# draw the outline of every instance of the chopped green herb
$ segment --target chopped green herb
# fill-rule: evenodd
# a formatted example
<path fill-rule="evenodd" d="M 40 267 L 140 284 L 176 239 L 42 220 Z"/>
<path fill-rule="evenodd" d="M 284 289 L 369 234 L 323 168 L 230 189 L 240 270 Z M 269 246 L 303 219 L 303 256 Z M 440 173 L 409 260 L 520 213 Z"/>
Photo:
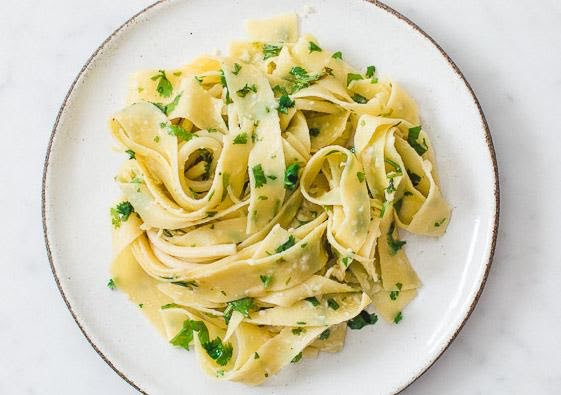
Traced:
<path fill-rule="evenodd" d="M 435 228 L 436 227 L 439 227 L 445 222 L 447 218 L 445 218 L 441 219 L 441 220 L 434 223 Z"/>
<path fill-rule="evenodd" d="M 317 306 L 321 304 L 320 303 L 316 297 L 309 297 L 305 299 L 306 301 L 310 302 L 313 306 Z"/>
<path fill-rule="evenodd" d="M 198 287 L 196 281 L 178 281 L 174 282 L 171 282 L 172 284 L 184 287 L 191 289 L 194 287 Z"/>
<path fill-rule="evenodd" d="M 306 247 L 308 243 L 302 243 L 300 247 L 303 249 L 306 248 Z M 300 221 L 298 222 L 302 222 L 307 223 L 311 221 Z"/>
<path fill-rule="evenodd" d="M 366 98 L 361 95 L 357 93 L 354 93 L 352 97 L 353 101 L 354 101 L 359 104 L 365 104 L 369 101 Z"/>
<path fill-rule="evenodd" d="M 310 86 L 315 82 L 320 79 L 321 76 L 319 74 L 315 74 L 309 75 L 307 71 L 303 68 L 299 66 L 295 66 L 291 68 L 289 73 L 293 78 L 292 93 Z"/>
<path fill-rule="evenodd" d="M 108 280 L 107 287 L 112 290 L 116 289 L 116 287 L 117 287 L 115 282 L 112 278 Z"/>
<path fill-rule="evenodd" d="M 405 191 L 403 195 L 404 196 L 412 196 L 413 194 L 413 193 L 409 191 Z"/>
<path fill-rule="evenodd" d="M 112 220 L 112 224 L 114 228 L 119 228 L 122 222 L 126 222 L 131 214 L 134 212 L 134 209 L 130 202 L 124 201 L 119 203 L 114 207 L 110 209 L 111 218 Z"/>
<path fill-rule="evenodd" d="M 319 135 L 320 133 L 320 129 L 318 128 L 310 128 L 309 131 L 310 136 L 315 137 Z"/>
<path fill-rule="evenodd" d="M 309 53 L 316 52 L 320 52 L 323 50 L 315 43 L 310 41 L 309 44 Z"/>
<path fill-rule="evenodd" d="M 333 53 L 331 57 L 335 59 L 339 59 L 342 60 L 343 56 L 341 51 L 336 51 L 338 52 Z"/>
<path fill-rule="evenodd" d="M 370 65 L 369 67 L 368 65 L 365 76 L 368 78 L 372 78 L 373 77 L 376 70 L 376 67 L 374 65 Z"/>
<path fill-rule="evenodd" d="M 368 325 L 374 325 L 378 320 L 377 314 L 371 314 L 364 310 L 355 317 L 347 322 L 348 327 L 354 330 L 359 330 Z"/>
<path fill-rule="evenodd" d="M 255 187 L 258 188 L 262 187 L 263 185 L 267 183 L 267 179 L 266 178 L 261 164 L 259 164 L 252 167 L 252 171 L 254 178 L 255 183 Z"/>
<path fill-rule="evenodd" d="M 391 300 L 395 301 L 399 295 L 400 292 L 402 288 L 402 284 L 401 283 L 397 283 L 395 284 L 397 289 L 398 290 L 394 290 L 390 291 L 389 296 Z"/>
<path fill-rule="evenodd" d="M 161 308 L 163 310 L 173 308 L 182 308 L 182 306 L 178 304 L 174 303 L 170 303 L 168 304 L 162 305 Z"/>
<path fill-rule="evenodd" d="M 229 343 L 223 344 L 221 339 L 218 337 L 211 341 L 209 338 L 209 334 L 206 326 L 203 321 L 185 320 L 182 328 L 178 333 L 170 342 L 172 344 L 189 350 L 189 345 L 193 339 L 193 332 L 197 332 L 199 340 L 204 349 L 206 350 L 207 354 L 221 366 L 225 366 L 232 357 L 233 349 L 232 345 Z"/>
<path fill-rule="evenodd" d="M 217 371 L 216 372 L 216 377 L 223 377 L 225 372 L 223 371 L 225 370 L 219 370 Z"/>
<path fill-rule="evenodd" d="M 340 309 L 338 308 L 340 307 L 339 305 L 333 298 L 329 298 L 327 301 L 328 307 L 329 307 L 334 310 Z"/>
<path fill-rule="evenodd" d="M 140 306 L 138 307 L 142 309 L 144 305 L 145 304 L 141 303 L 137 305 Z"/>
<path fill-rule="evenodd" d="M 268 200 L 268 197 L 263 195 L 259 195 L 261 196 L 258 196 L 258 200 Z"/>
<path fill-rule="evenodd" d="M 217 211 L 207 211 L 206 214 L 207 218 L 209 218 L 214 217 L 217 213 Z M 212 196 L 213 195 L 209 196 L 208 200 L 210 200 Z"/>
<path fill-rule="evenodd" d="M 159 70 L 159 73 L 156 75 L 151 77 L 151 81 L 152 79 L 154 81 L 159 80 L 157 85 L 156 90 L 160 96 L 165 97 L 170 97 L 173 91 L 173 87 L 171 83 L 168 79 L 164 70 Z"/>
<path fill-rule="evenodd" d="M 288 108 L 291 108 L 295 106 L 295 101 L 290 98 L 287 94 L 283 94 L 279 99 L 279 104 L 277 109 L 279 113 L 287 114 L 288 112 Z"/>
<path fill-rule="evenodd" d="M 302 359 L 303 353 L 301 352 L 295 356 L 291 361 L 291 363 L 296 363 L 298 362 Z"/>
<path fill-rule="evenodd" d="M 166 131 L 170 136 L 174 136 L 184 141 L 188 141 L 195 137 L 199 137 L 195 134 L 187 131 L 180 125 L 175 125 L 171 123 L 166 123 L 162 122 L 161 124 L 160 122 L 160 127 L 166 130 Z"/>
<path fill-rule="evenodd" d="M 284 95 L 288 95 L 288 91 L 283 87 L 279 85 L 275 85 L 272 89 L 276 96 L 277 95 L 281 96 Z"/>
<path fill-rule="evenodd" d="M 403 241 L 398 239 L 394 239 L 394 236 L 393 236 L 395 228 L 395 223 L 392 223 L 392 224 L 389 229 L 387 235 L 387 243 L 389 250 L 390 255 L 394 256 L 406 243 L 406 241 Z"/>
<path fill-rule="evenodd" d="M 238 63 L 234 63 L 233 67 L 232 74 L 237 75 L 238 75 L 242 68 Z"/>
<path fill-rule="evenodd" d="M 264 288 L 268 288 L 269 287 L 272 280 L 272 275 L 260 275 L 260 279 L 263 284 Z"/>
<path fill-rule="evenodd" d="M 324 67 L 321 74 L 322 78 L 328 76 L 334 76 L 333 71 L 333 69 L 329 67 Z"/>
<path fill-rule="evenodd" d="M 300 327 L 296 328 L 294 328 L 292 329 L 292 333 L 295 335 L 300 335 L 303 331 L 304 333 L 305 329 Z"/>
<path fill-rule="evenodd" d="M 390 194 L 396 191 L 395 184 L 394 186 L 394 181 L 393 177 L 389 179 L 388 185 L 385 190 L 388 194 Z"/>
<path fill-rule="evenodd" d="M 395 316 L 393 320 L 394 323 L 397 324 L 403 319 L 403 317 L 402 312 L 398 312 Z"/>
<path fill-rule="evenodd" d="M 177 95 L 176 96 L 173 101 L 165 105 L 161 103 L 151 103 L 160 109 L 164 114 L 169 115 L 175 108 L 179 102 L 180 98 L 183 94 L 181 93 Z"/>
<path fill-rule="evenodd" d="M 420 182 L 422 177 L 411 171 L 407 170 L 407 173 L 413 185 L 413 186 L 417 186 Z"/>
<path fill-rule="evenodd" d="M 345 267 L 348 267 L 349 265 L 353 260 L 353 258 L 349 256 L 348 256 L 341 258 L 341 261 Z"/>
<path fill-rule="evenodd" d="M 282 45 L 277 46 L 277 45 L 270 44 L 266 44 L 263 46 L 263 50 L 264 60 L 266 60 L 272 57 L 275 57 L 279 55 L 281 50 L 282 50 Z"/>
<path fill-rule="evenodd" d="M 246 132 L 242 132 L 235 137 L 233 141 L 233 144 L 246 144 L 248 140 L 248 136 Z"/>
<path fill-rule="evenodd" d="M 174 76 L 178 76 L 178 77 L 182 75 L 182 72 L 180 71 L 176 72 L 173 73 Z"/>
<path fill-rule="evenodd" d="M 421 126 L 416 126 L 414 127 L 409 129 L 407 140 L 411 147 L 414 148 L 417 153 L 421 156 L 428 150 L 428 147 L 426 143 L 426 141 L 423 137 L 422 143 L 419 143 L 418 140 L 421 130 Z"/>
<path fill-rule="evenodd" d="M 260 356 L 257 351 L 256 353 L 255 351 L 254 355 L 254 359 L 259 359 L 260 357 Z"/>
<path fill-rule="evenodd" d="M 362 80 L 363 78 L 360 74 L 350 73 L 348 73 L 347 76 L 347 86 L 349 86 L 352 81 L 358 80 Z"/>
<path fill-rule="evenodd" d="M 227 302 L 227 306 L 224 312 L 224 317 L 226 324 L 228 324 L 233 312 L 236 311 L 240 312 L 245 318 L 249 318 L 249 310 L 254 307 L 253 299 L 249 297 L 246 297 L 241 299 L 229 302 Z"/>
<path fill-rule="evenodd" d="M 129 149 L 124 152 L 127 153 L 129 157 L 129 160 L 136 159 L 135 152 L 132 150 Z"/>
<path fill-rule="evenodd" d="M 249 85 L 246 83 L 244 87 L 236 92 L 237 96 L 244 98 L 247 94 L 251 92 L 255 93 L 257 92 L 257 88 L 255 84 Z"/>
<path fill-rule="evenodd" d="M 204 77 L 202 77 L 194 76 L 195 81 L 196 81 L 200 84 L 202 84 L 204 80 Z"/>
<path fill-rule="evenodd" d="M 329 338 L 330 334 L 330 329 L 326 329 L 319 335 L 319 339 L 322 340 L 327 340 Z"/>
<path fill-rule="evenodd" d="M 295 245 L 295 237 L 292 235 L 290 235 L 288 239 L 282 244 L 275 249 L 276 254 L 277 253 L 280 253 L 287 250 L 293 246 Z"/>
<path fill-rule="evenodd" d="M 401 174 L 402 174 L 402 170 L 399 164 L 394 161 L 390 159 L 385 159 L 385 162 L 392 166 L 395 170 L 396 173 Z"/>
<path fill-rule="evenodd" d="M 364 182 L 365 178 L 365 176 L 364 172 L 357 172 L 356 174 L 359 181 L 360 183 Z"/>
<path fill-rule="evenodd" d="M 293 190 L 295 189 L 299 179 L 299 173 L 300 165 L 297 163 L 293 163 L 285 170 L 284 179 L 284 187 L 289 190 Z"/>
<path fill-rule="evenodd" d="M 274 175 L 267 175 L 266 177 L 272 180 L 276 180 L 278 178 Z"/>
<path fill-rule="evenodd" d="M 155 136 L 153 139 L 154 142 L 159 143 L 160 139 L 160 136 Z"/>

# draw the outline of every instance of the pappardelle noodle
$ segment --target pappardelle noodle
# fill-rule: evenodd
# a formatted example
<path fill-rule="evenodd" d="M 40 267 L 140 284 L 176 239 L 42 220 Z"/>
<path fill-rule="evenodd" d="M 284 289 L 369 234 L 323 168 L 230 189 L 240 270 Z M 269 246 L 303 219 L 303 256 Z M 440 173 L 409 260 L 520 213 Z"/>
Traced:
<path fill-rule="evenodd" d="M 414 298 L 421 283 L 405 253 L 399 230 L 430 236 L 443 235 L 450 219 L 450 209 L 440 193 L 432 145 L 420 122 L 414 101 L 394 82 L 378 78 L 374 65 L 360 71 L 345 63 L 342 51 L 328 51 L 311 34 L 299 38 L 295 13 L 246 23 L 250 40 L 233 42 L 227 57 L 204 56 L 178 69 L 142 71 L 132 75 L 127 106 L 110 119 L 111 132 L 129 156 L 115 178 L 123 196 L 111 210 L 114 259 L 110 287 L 123 290 L 144 312 L 173 346 L 195 349 L 204 372 L 219 379 L 258 385 L 286 366 L 305 357 L 342 350 L 347 329 L 358 329 L 377 323 L 378 315 L 394 326 L 404 318 L 403 308 Z"/>

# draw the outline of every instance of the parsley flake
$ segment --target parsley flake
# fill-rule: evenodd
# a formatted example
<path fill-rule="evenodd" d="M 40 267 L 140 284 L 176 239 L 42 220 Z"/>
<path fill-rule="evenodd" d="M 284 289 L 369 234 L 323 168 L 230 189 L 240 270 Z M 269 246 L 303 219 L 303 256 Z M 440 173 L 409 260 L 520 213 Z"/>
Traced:
<path fill-rule="evenodd" d="M 109 280 L 107 284 L 107 287 L 112 290 L 115 290 L 117 287 L 115 282 L 113 278 L 109 279 Z"/>
<path fill-rule="evenodd" d="M 241 299 L 229 302 L 227 302 L 227 306 L 224 312 L 224 318 L 227 325 L 231 318 L 233 312 L 236 311 L 240 312 L 245 318 L 249 318 L 249 310 L 254 307 L 253 299 L 249 297 L 246 297 Z"/>
<path fill-rule="evenodd" d="M 234 63 L 233 67 L 232 74 L 237 75 L 238 75 L 242 68 L 238 63 Z"/>
<path fill-rule="evenodd" d="M 246 83 L 244 87 L 236 92 L 237 96 L 242 97 L 242 98 L 246 97 L 248 93 L 252 92 L 255 93 L 257 92 L 257 88 L 255 84 L 249 85 Z"/>
<path fill-rule="evenodd" d="M 366 104 L 368 101 L 365 97 L 357 93 L 355 93 L 352 97 L 351 96 L 352 100 L 359 104 Z"/>
<path fill-rule="evenodd" d="M 261 164 L 259 164 L 252 167 L 252 171 L 254 178 L 255 184 L 255 188 L 259 188 L 263 186 L 263 185 L 267 183 L 267 178 L 266 178 Z"/>
<path fill-rule="evenodd" d="M 329 307 L 334 310 L 338 310 L 340 306 L 333 298 L 329 298 L 327 301 L 328 307 Z"/>
<path fill-rule="evenodd" d="M 403 317 L 402 312 L 398 312 L 395 316 L 393 320 L 394 323 L 397 324 L 403 319 Z"/>
<path fill-rule="evenodd" d="M 157 85 L 156 90 L 160 96 L 165 97 L 170 97 L 173 91 L 173 87 L 171 83 L 167 77 L 164 70 L 159 70 L 158 74 L 151 77 L 151 81 L 158 81 Z"/>
<path fill-rule="evenodd" d="M 311 54 L 313 52 L 320 52 L 323 50 L 315 43 L 310 41 L 309 44 L 309 53 Z"/>
<path fill-rule="evenodd" d="M 347 76 L 347 86 L 349 86 L 352 81 L 358 80 L 362 80 L 363 78 L 360 74 L 350 73 L 348 73 Z"/>
<path fill-rule="evenodd" d="M 365 173 L 363 172 L 357 172 L 356 174 L 358 179 L 360 183 L 364 182 L 365 178 Z"/>
<path fill-rule="evenodd" d="M 111 218 L 112 220 L 112 224 L 114 228 L 119 228 L 122 222 L 126 222 L 131 214 L 134 212 L 134 209 L 130 202 L 124 201 L 119 203 L 114 207 L 110 209 Z"/>
<path fill-rule="evenodd" d="M 282 45 L 276 46 L 278 45 L 269 44 L 265 44 L 263 47 L 263 52 L 264 58 L 262 59 L 266 60 L 270 58 L 275 57 L 279 55 L 281 50 L 282 50 Z"/>
<path fill-rule="evenodd" d="M 294 246 L 296 241 L 294 236 L 292 235 L 290 235 L 288 239 L 282 244 L 275 249 L 276 254 L 277 253 L 280 253 L 287 250 L 293 246 Z"/>
<path fill-rule="evenodd" d="M 300 167 L 298 163 L 293 163 L 285 170 L 284 179 L 284 187 L 289 190 L 294 190 L 297 184 L 298 184 L 299 174 L 299 169 Z"/>
<path fill-rule="evenodd" d="M 129 157 L 129 160 L 136 159 L 135 152 L 133 150 L 129 149 L 124 152 L 127 153 Z"/>
<path fill-rule="evenodd" d="M 269 287 L 272 280 L 272 275 L 260 275 L 260 279 L 263 284 L 264 289 Z"/>
<path fill-rule="evenodd" d="M 330 329 L 326 329 L 319 335 L 319 339 L 322 340 L 327 340 L 329 338 L 330 334 Z"/>
<path fill-rule="evenodd" d="M 355 317 L 347 322 L 348 327 L 354 330 L 359 330 L 368 325 L 374 325 L 378 320 L 377 314 L 371 314 L 364 310 Z"/>
<path fill-rule="evenodd" d="M 246 144 L 248 140 L 248 136 L 247 133 L 243 132 L 239 134 L 233 139 L 233 144 Z"/>
<path fill-rule="evenodd" d="M 392 223 L 392 224 L 389 229 L 387 235 L 387 243 L 389 250 L 390 255 L 394 256 L 406 243 L 406 241 L 403 241 L 398 239 L 394 239 L 394 236 L 393 236 L 395 228 L 395 223 Z"/>
<path fill-rule="evenodd" d="M 340 51 L 336 51 L 338 52 L 333 53 L 331 57 L 335 59 L 338 59 L 342 60 L 343 58 L 342 52 Z"/>
<path fill-rule="evenodd" d="M 424 137 L 421 144 L 418 141 L 421 130 L 421 126 L 416 126 L 410 129 L 409 127 L 409 132 L 407 138 L 407 140 L 411 147 L 414 148 L 418 155 L 422 156 L 428 149 L 425 138 Z"/>
<path fill-rule="evenodd" d="M 295 101 L 290 98 L 287 94 L 283 94 L 279 99 L 279 102 L 277 110 L 281 113 L 286 114 L 288 113 L 288 108 L 291 108 L 295 106 Z"/>

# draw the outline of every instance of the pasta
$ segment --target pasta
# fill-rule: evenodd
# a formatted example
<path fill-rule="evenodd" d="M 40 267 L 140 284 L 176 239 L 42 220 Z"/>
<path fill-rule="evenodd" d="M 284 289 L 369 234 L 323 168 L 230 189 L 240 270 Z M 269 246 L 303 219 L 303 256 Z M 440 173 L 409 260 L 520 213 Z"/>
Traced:
<path fill-rule="evenodd" d="M 344 62 L 342 53 L 325 50 L 311 34 L 299 37 L 295 13 L 247 23 L 249 41 L 233 41 L 228 57 L 204 56 L 179 69 L 141 71 L 131 77 L 127 106 L 110 118 L 111 133 L 129 156 L 115 176 L 123 198 L 111 209 L 114 258 L 110 286 L 124 290 L 173 345 L 188 349 L 192 343 L 204 371 L 219 379 L 257 385 L 301 357 L 342 350 L 347 328 L 358 329 L 376 323 L 378 315 L 390 323 L 400 323 L 406 305 L 415 297 L 421 282 L 405 253 L 399 231 L 438 237 L 446 231 L 451 211 L 440 191 L 432 145 L 420 122 L 415 103 L 395 82 L 378 78 L 373 65 L 361 73 Z"/>

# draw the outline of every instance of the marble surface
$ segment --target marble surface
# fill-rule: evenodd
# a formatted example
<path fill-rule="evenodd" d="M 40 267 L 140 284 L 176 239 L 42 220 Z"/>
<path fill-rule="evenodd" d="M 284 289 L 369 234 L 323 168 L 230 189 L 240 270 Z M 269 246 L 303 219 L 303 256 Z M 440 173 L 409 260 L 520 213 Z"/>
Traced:
<path fill-rule="evenodd" d="M 493 134 L 500 170 L 502 197 L 501 223 L 495 260 L 486 288 L 474 313 L 454 343 L 429 371 L 407 390 L 405 394 L 558 394 L 561 387 L 561 310 L 557 301 L 561 272 L 561 254 L 556 250 L 561 218 L 558 201 L 561 191 L 558 119 L 561 108 L 558 92 L 561 87 L 561 25 L 561 1 L 521 2 L 496 0 L 460 2 L 388 0 L 388 4 L 413 20 L 438 41 L 464 72 L 479 98 Z M 41 175 L 46 146 L 57 111 L 72 80 L 95 48 L 122 22 L 152 1 L 146 0 L 99 0 L 63 1 L 3 0 L 0 4 L 0 105 L 2 117 L 0 151 L 0 217 L 3 221 L 0 231 L 0 394 L 132 394 L 136 392 L 102 361 L 81 334 L 62 301 L 49 268 L 43 241 L 40 210 Z"/>

